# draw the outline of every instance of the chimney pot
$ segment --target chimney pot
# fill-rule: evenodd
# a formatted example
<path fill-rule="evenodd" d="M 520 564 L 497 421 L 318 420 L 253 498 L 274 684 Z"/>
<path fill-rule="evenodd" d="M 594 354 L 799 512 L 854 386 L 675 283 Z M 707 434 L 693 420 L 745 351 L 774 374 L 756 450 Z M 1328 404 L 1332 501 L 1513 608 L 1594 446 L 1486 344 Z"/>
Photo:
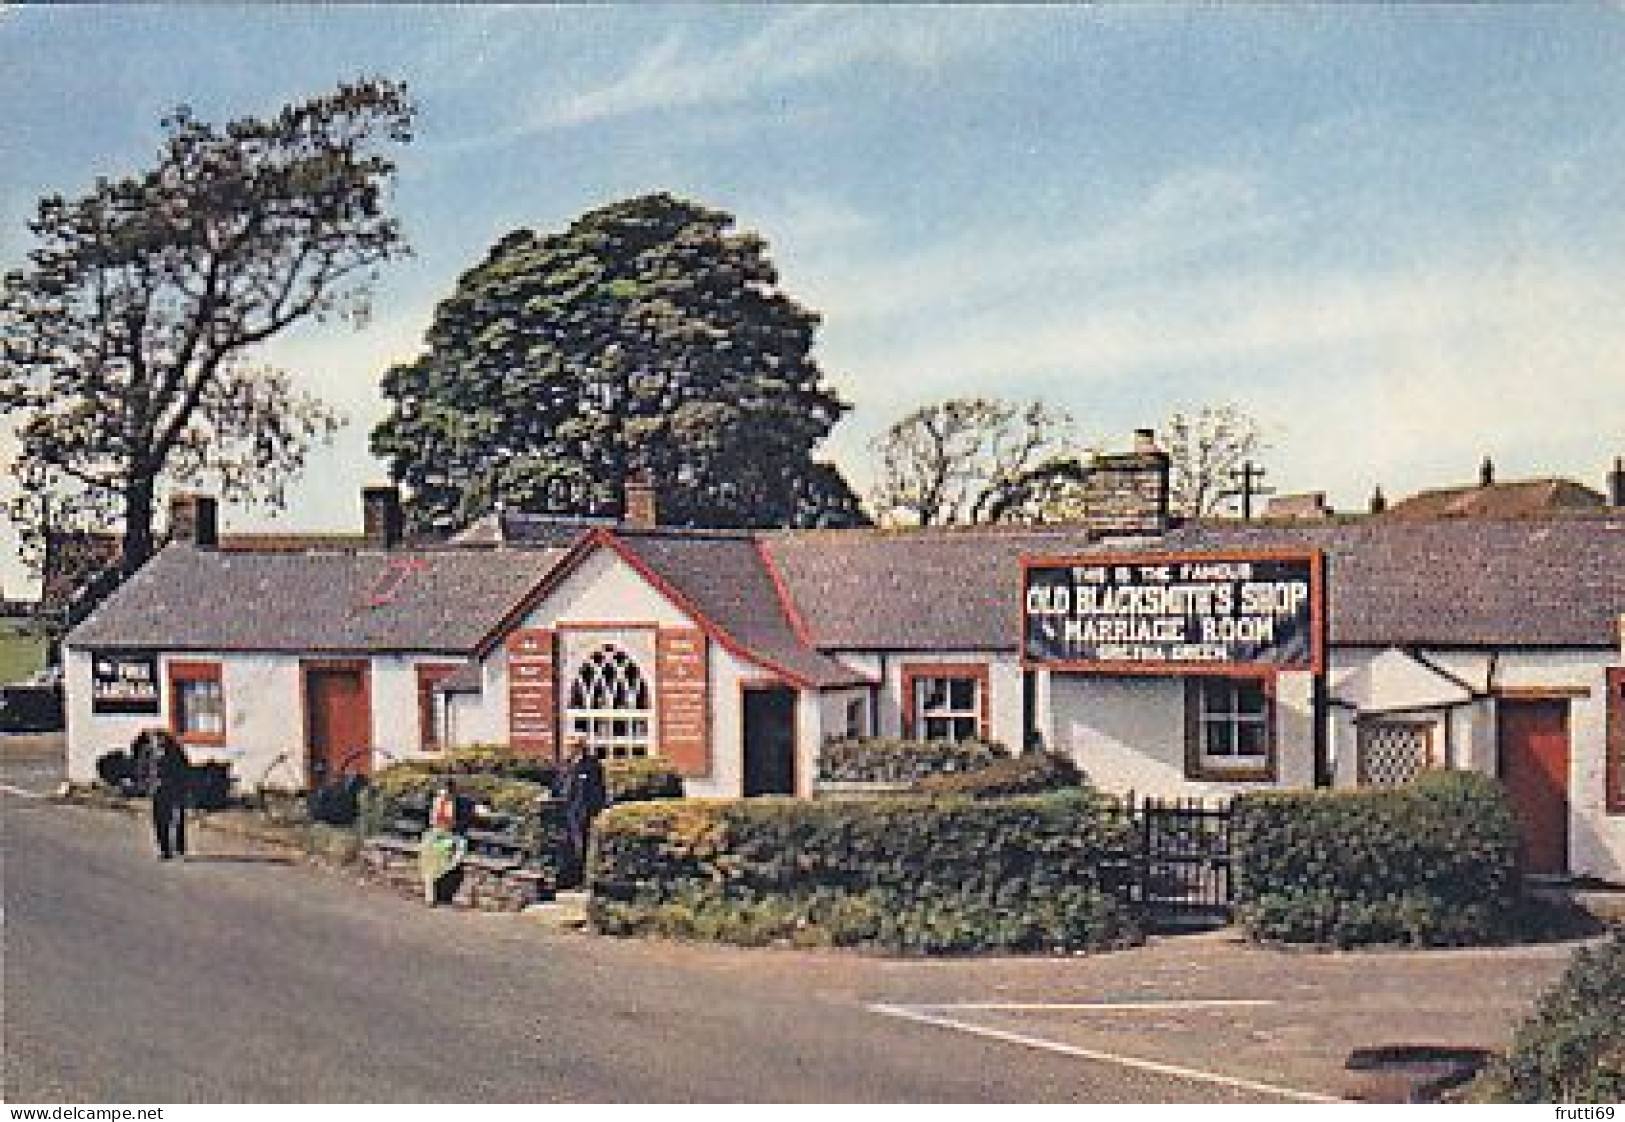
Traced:
<path fill-rule="evenodd" d="M 179 492 L 171 497 L 169 509 L 169 533 L 171 541 L 188 543 L 199 549 L 218 549 L 218 502 L 213 496 L 190 492 Z"/>
<path fill-rule="evenodd" d="M 403 538 L 404 522 L 399 488 L 393 486 L 370 486 L 363 489 L 362 495 L 364 535 L 369 547 L 388 550 L 398 546 Z"/>
<path fill-rule="evenodd" d="M 1384 513 L 1387 508 L 1387 500 L 1379 484 L 1374 490 L 1369 502 L 1369 510 L 1371 514 L 1376 515 Z"/>
<path fill-rule="evenodd" d="M 1485 456 L 1480 467 L 1479 483 L 1480 487 L 1491 487 L 1494 483 L 1494 466 L 1490 456 Z"/>
<path fill-rule="evenodd" d="M 658 501 L 656 490 L 648 474 L 640 470 L 628 476 L 624 486 L 624 500 L 623 523 L 632 528 L 656 528 L 659 524 Z"/>
<path fill-rule="evenodd" d="M 1607 491 L 1610 505 L 1616 508 L 1625 507 L 1625 457 L 1616 457 L 1613 469 L 1609 474 Z"/>
<path fill-rule="evenodd" d="M 1135 430 L 1134 437 L 1134 450 L 1136 454 L 1153 454 L 1160 451 L 1156 443 L 1155 430 L 1151 428 L 1140 428 Z"/>

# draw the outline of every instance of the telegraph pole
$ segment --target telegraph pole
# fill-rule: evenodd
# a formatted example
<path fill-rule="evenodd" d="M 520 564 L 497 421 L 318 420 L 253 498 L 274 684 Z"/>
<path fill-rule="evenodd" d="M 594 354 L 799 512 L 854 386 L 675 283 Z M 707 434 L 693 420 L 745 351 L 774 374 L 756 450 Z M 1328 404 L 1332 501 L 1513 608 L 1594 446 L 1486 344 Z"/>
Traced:
<path fill-rule="evenodd" d="M 1243 520 L 1251 520 L 1253 499 L 1255 495 L 1268 494 L 1270 489 L 1260 486 L 1266 473 L 1264 468 L 1249 459 L 1244 461 L 1240 467 L 1232 472 L 1232 477 L 1239 486 L 1241 499 Z"/>

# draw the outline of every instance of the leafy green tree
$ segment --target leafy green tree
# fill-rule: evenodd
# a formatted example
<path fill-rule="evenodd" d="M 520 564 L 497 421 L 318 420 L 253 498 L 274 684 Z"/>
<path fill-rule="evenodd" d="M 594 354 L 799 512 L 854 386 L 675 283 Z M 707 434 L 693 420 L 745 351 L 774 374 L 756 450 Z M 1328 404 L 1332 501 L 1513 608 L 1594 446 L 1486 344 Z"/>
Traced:
<path fill-rule="evenodd" d="M 420 529 L 450 530 L 500 506 L 537 512 L 611 516 L 621 513 L 626 479 L 641 473 L 656 486 L 663 520 L 678 524 L 733 526 L 853 524 L 865 516 L 838 470 L 810 455 L 847 407 L 823 382 L 810 350 L 818 317 L 783 293 L 761 237 L 733 230 L 734 217 L 663 193 L 621 201 L 585 214 L 557 234 L 519 230 L 502 238 L 438 308 L 419 359 L 387 371 L 382 386 L 392 411 L 372 434 L 373 451 L 390 460 L 394 477 L 408 486 L 408 518 Z"/>
<path fill-rule="evenodd" d="M 181 484 L 211 486 L 228 499 L 280 505 L 286 480 L 301 468 L 311 442 L 330 436 L 339 418 L 316 398 L 296 391 L 285 373 L 253 363 L 253 348 L 301 321 L 333 316 L 364 321 L 378 265 L 408 252 L 397 221 L 385 211 L 385 192 L 395 171 L 385 146 L 409 141 L 414 110 L 401 84 L 371 78 L 284 108 L 270 119 L 244 118 L 215 128 L 182 106 L 162 122 L 164 140 L 154 167 L 121 179 L 102 178 L 82 198 L 45 197 L 29 226 L 37 241 L 25 268 L 7 272 L 0 301 L 0 401 L 12 429 L 14 486 L 8 510 L 20 527 L 117 527 L 122 533 L 121 571 L 134 572 L 155 549 L 154 512 L 162 488 Z"/>

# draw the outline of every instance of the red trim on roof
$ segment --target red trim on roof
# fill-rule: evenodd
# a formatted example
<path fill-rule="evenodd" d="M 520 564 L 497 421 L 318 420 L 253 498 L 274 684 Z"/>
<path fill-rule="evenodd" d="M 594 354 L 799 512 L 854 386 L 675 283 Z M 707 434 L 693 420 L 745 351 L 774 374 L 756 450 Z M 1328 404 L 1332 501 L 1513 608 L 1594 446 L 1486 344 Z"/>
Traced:
<path fill-rule="evenodd" d="M 761 562 L 770 579 L 782 610 L 796 638 L 804 645 L 816 651 L 817 647 L 799 610 L 793 602 L 787 586 L 760 536 L 751 541 Z"/>
<path fill-rule="evenodd" d="M 813 688 L 813 684 L 805 677 L 751 651 L 712 620 L 678 590 L 657 573 L 624 541 L 612 533 L 604 531 L 603 543 L 652 586 L 697 622 L 706 634 L 732 653 L 768 669 L 799 689 Z"/>
<path fill-rule="evenodd" d="M 589 556 L 599 542 L 599 538 L 605 531 L 596 528 L 583 533 L 527 593 L 500 619 L 474 647 L 475 661 L 483 661 L 508 633 Z"/>
<path fill-rule="evenodd" d="M 694 620 L 705 634 L 733 654 L 772 671 L 786 682 L 800 689 L 814 688 L 809 679 L 751 651 L 711 619 L 678 590 L 657 573 L 626 543 L 608 529 L 600 527 L 588 531 L 487 635 L 476 648 L 476 657 L 482 661 L 500 641 L 503 635 L 514 627 L 600 547 L 608 548 L 657 591 Z"/>

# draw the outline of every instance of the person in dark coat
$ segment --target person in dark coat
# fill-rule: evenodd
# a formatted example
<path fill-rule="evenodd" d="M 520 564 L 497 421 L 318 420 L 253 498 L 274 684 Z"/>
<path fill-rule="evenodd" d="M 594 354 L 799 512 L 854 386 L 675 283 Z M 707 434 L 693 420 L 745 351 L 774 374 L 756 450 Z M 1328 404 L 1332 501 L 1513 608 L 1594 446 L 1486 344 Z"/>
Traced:
<path fill-rule="evenodd" d="M 562 878 L 566 884 L 580 884 L 583 879 L 593 820 L 609 803 L 604 767 L 584 736 L 572 735 L 565 741 L 569 759 L 560 774 L 556 793 L 564 803 L 566 853 Z"/>
<path fill-rule="evenodd" d="M 153 823 L 160 859 L 168 860 L 175 856 L 184 857 L 186 852 L 185 812 L 190 792 L 191 764 L 180 742 L 170 732 L 159 730 L 152 734 L 156 751 L 153 765 L 151 799 Z"/>

